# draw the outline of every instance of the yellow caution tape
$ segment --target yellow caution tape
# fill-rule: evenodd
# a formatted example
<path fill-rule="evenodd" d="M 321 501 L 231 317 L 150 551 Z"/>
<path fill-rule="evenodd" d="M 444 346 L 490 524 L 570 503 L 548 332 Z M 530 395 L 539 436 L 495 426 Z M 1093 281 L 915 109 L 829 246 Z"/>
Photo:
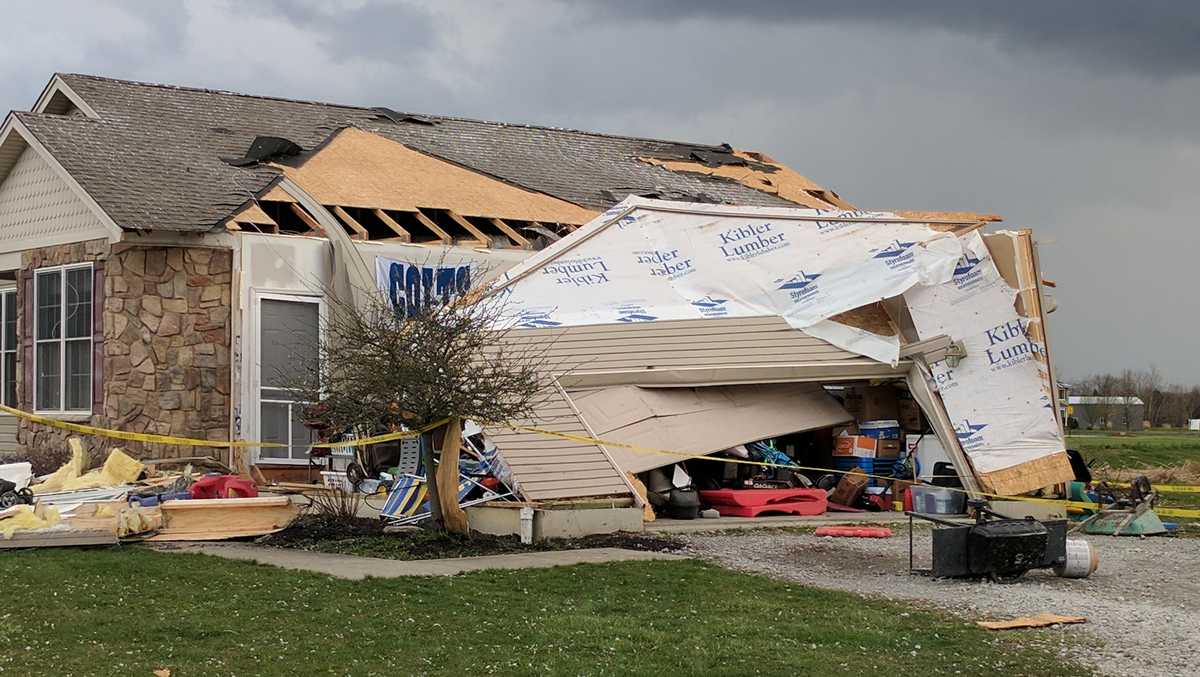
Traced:
<path fill-rule="evenodd" d="M 839 473 L 847 473 L 845 470 L 807 466 L 775 464 L 762 461 L 723 457 L 643 446 L 542 429 L 528 426 L 510 426 L 508 428 L 584 443 L 625 449 L 638 453 L 652 453 L 675 456 L 684 459 L 706 460 L 764 467 Z M 1011 496 L 978 492 L 982 496 L 994 499 L 1011 500 L 1049 504 L 1095 511 L 1104 507 L 1096 503 L 1021 496 Z M 1164 516 L 1187 517 L 1200 517 L 1200 510 L 1165 508 L 1155 508 L 1155 512 Z M 857 470 L 853 474 L 890 482 L 895 479 L 888 476 L 876 475 Z M 951 487 L 942 487 L 949 490 L 964 493 L 970 493 L 963 489 Z"/>
<path fill-rule="evenodd" d="M 158 444 L 219 448 L 286 448 L 287 445 L 273 442 L 230 440 L 212 440 L 116 430 L 64 421 L 27 412 L 0 404 L 0 411 L 38 424 L 87 435 L 130 441 Z M 363 446 L 417 436 L 446 424 L 450 420 L 446 418 L 416 430 L 402 431 L 342 442 L 330 442 L 311 445 L 313 448 L 338 448 Z"/>
<path fill-rule="evenodd" d="M 1192 485 L 1160 484 L 1155 483 L 1152 486 L 1153 490 L 1160 493 L 1200 493 L 1200 486 Z M 1126 482 L 1107 482 L 1110 486 L 1121 487 L 1129 487 L 1130 484 Z"/>

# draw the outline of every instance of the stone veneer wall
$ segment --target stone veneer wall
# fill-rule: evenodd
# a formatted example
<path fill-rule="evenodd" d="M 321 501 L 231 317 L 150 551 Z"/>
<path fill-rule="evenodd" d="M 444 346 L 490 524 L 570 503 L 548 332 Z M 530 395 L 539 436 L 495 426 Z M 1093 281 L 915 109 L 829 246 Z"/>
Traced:
<path fill-rule="evenodd" d="M 145 247 L 94 241 L 24 252 L 22 279 L 39 267 L 92 260 L 102 272 L 103 291 L 95 294 L 94 303 L 102 303 L 102 346 L 99 353 L 100 387 L 94 389 L 93 415 L 84 418 L 93 425 L 121 430 L 213 439 L 229 439 L 232 252 L 227 249 L 176 247 Z M 141 458 L 217 454 L 217 450 L 88 438 L 86 443 L 94 458 L 116 445 Z M 65 439 L 72 433 L 22 423 L 17 441 L 31 457 L 66 455 Z M 30 411 L 33 404 L 20 384 L 18 397 L 23 408 Z M 18 331 L 22 338 L 26 337 L 20 317 Z"/>

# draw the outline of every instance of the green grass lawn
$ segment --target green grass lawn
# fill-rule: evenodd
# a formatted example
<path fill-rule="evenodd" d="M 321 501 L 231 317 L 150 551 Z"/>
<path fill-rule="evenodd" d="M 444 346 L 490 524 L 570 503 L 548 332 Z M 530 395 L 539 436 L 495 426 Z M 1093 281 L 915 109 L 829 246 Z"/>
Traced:
<path fill-rule="evenodd" d="M 1141 468 L 1179 465 L 1191 461 L 1200 461 L 1200 433 L 1184 431 L 1172 432 L 1156 430 L 1125 435 L 1079 431 L 1066 437 L 1069 448 L 1078 449 L 1087 461 L 1096 460 L 1098 464 L 1103 463 L 1115 468 Z"/>
<path fill-rule="evenodd" d="M 690 561 L 627 563 L 512 572 L 483 572 L 451 578 L 348 581 L 196 555 L 171 554 L 128 547 L 94 550 L 46 550 L 0 553 L 5 608 L 0 614 L 0 675 L 151 675 L 152 669 L 171 668 L 174 677 L 197 675 L 408 675 L 412 674 L 595 675 L 853 675 L 876 674 L 1051 676 L 1090 674 L 1082 667 L 1063 663 L 1055 651 L 1064 634 L 1051 630 L 990 633 L 962 620 L 846 594 L 808 589 Z"/>

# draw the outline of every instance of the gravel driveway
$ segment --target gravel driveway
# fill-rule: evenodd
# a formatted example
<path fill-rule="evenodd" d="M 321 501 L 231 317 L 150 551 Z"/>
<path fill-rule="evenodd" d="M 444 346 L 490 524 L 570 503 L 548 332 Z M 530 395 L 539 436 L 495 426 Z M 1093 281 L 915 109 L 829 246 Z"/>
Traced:
<path fill-rule="evenodd" d="M 932 579 L 908 574 L 907 524 L 892 529 L 897 534 L 889 539 L 824 538 L 776 529 L 683 536 L 687 553 L 729 567 L 821 587 L 900 600 L 915 600 L 959 614 L 969 620 L 992 620 L 1046 612 L 1087 616 L 1088 624 L 1041 632 L 1085 633 L 1073 644 L 1077 657 L 1103 675 L 1149 677 L 1200 674 L 1200 539 L 1087 537 L 1100 552 L 1100 570 L 1085 580 L 1057 578 L 1051 571 L 1032 571 L 1017 583 L 1005 585 Z M 930 529 L 918 527 L 915 534 L 916 566 L 930 566 Z"/>

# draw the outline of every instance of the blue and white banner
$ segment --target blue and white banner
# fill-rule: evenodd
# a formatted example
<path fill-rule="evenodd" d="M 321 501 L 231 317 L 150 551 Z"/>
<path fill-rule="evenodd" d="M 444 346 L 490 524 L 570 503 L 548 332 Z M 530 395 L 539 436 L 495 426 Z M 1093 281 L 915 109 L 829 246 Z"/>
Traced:
<path fill-rule="evenodd" d="M 443 261 L 436 264 L 425 264 L 399 260 L 378 256 L 376 260 L 377 283 L 396 312 L 409 317 L 413 316 L 421 306 L 434 301 L 444 303 L 469 291 L 472 285 L 473 263 L 451 264 Z"/>
<path fill-rule="evenodd" d="M 791 324 L 842 347 L 891 364 L 898 360 L 899 339 L 875 335 L 829 321 L 829 317 L 901 293 L 917 284 L 937 284 L 950 279 L 963 251 L 956 237 L 919 223 L 894 223 L 895 215 L 884 212 L 749 208 L 670 203 L 671 209 L 655 209 L 655 202 L 632 198 L 506 273 L 503 280 L 516 280 L 505 289 L 511 321 L 520 326 L 559 326 L 722 317 L 781 316 Z"/>

